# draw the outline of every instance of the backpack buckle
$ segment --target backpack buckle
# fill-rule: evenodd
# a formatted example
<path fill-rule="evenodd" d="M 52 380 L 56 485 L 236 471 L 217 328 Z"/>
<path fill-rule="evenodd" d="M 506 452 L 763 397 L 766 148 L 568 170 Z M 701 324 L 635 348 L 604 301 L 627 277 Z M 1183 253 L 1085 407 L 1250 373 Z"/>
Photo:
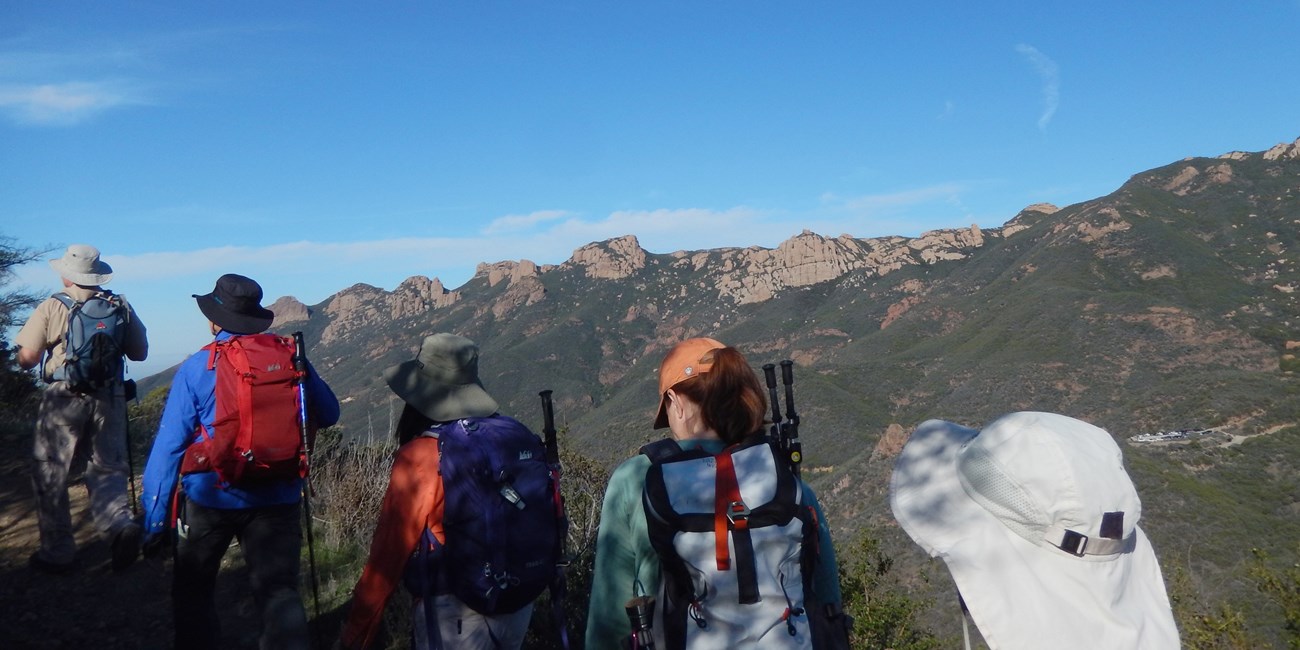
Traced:
<path fill-rule="evenodd" d="M 734 525 L 740 522 L 746 522 L 752 511 L 741 501 L 733 501 L 727 505 L 727 519 Z"/>

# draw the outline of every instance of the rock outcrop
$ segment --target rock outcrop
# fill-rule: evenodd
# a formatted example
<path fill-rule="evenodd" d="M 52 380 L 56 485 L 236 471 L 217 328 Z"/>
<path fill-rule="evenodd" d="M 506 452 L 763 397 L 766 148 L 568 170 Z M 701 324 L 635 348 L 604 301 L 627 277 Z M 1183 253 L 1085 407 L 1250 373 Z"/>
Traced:
<path fill-rule="evenodd" d="M 640 246 L 636 237 L 631 235 L 598 243 L 592 243 L 575 250 L 569 261 L 561 265 L 583 267 L 588 278 L 613 280 L 625 278 L 645 267 L 647 254 Z"/>
<path fill-rule="evenodd" d="M 1288 160 L 1300 158 L 1300 138 L 1291 143 L 1281 143 L 1269 149 L 1263 154 L 1263 158 L 1268 161 L 1284 160 Z"/>
<path fill-rule="evenodd" d="M 331 317 L 331 322 L 322 333 L 321 340 L 326 343 L 344 337 L 351 332 L 377 323 L 401 319 L 422 314 L 432 309 L 448 307 L 461 299 L 459 291 L 448 291 L 436 277 L 432 279 L 422 276 L 412 276 L 401 283 L 392 293 L 366 284 L 357 284 L 331 297 L 323 311 Z"/>
<path fill-rule="evenodd" d="M 870 460 L 887 460 L 898 456 L 911 434 L 897 423 L 891 423 L 879 439 L 870 456 Z"/>
<path fill-rule="evenodd" d="M 273 330 L 286 323 L 305 321 L 310 318 L 311 312 L 307 306 L 292 296 L 282 296 L 268 307 L 275 315 L 272 326 Z"/>
<path fill-rule="evenodd" d="M 489 287 L 494 287 L 503 281 L 508 281 L 512 283 L 520 281 L 526 278 L 536 278 L 539 274 L 539 268 L 535 263 L 528 260 L 517 261 L 503 261 L 492 263 L 479 263 L 476 268 L 475 277 L 485 277 Z"/>
<path fill-rule="evenodd" d="M 754 248 L 721 250 L 720 276 L 718 282 L 719 295 L 741 304 L 762 302 L 789 288 L 808 286 L 836 279 L 854 271 L 865 271 L 878 277 L 907 266 L 966 258 L 973 250 L 985 245 L 986 235 L 1001 236 L 997 231 L 986 232 L 974 225 L 966 229 L 929 231 L 916 238 L 894 237 L 859 239 L 844 235 L 831 239 L 806 230 L 774 249 Z M 698 268 L 703 264 L 700 257 L 692 257 L 689 262 Z"/>
<path fill-rule="evenodd" d="M 1233 179 L 1233 169 L 1230 163 L 1225 162 L 1211 166 L 1203 171 L 1192 165 L 1185 167 L 1171 180 L 1165 185 L 1164 189 L 1180 196 L 1204 191 L 1209 188 L 1230 183 Z"/>

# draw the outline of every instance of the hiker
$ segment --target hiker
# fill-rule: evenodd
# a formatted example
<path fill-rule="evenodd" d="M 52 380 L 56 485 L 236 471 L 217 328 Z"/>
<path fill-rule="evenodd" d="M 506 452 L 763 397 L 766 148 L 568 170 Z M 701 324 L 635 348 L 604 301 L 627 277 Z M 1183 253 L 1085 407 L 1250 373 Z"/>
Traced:
<path fill-rule="evenodd" d="M 211 293 L 193 296 L 206 319 L 215 341 L 181 362 L 175 374 L 143 477 L 141 500 L 145 515 L 145 554 L 154 558 L 171 549 L 174 558 L 172 596 L 176 648 L 196 649 L 221 647 L 219 619 L 214 600 L 215 584 L 221 561 L 233 537 L 238 538 L 262 624 L 262 648 L 308 648 L 309 638 L 305 609 L 298 590 L 302 525 L 302 481 L 298 459 L 258 480 L 237 476 L 222 459 L 227 455 L 216 443 L 226 440 L 226 429 L 244 419 L 265 424 L 264 432 L 275 431 L 292 445 L 299 429 L 297 392 L 287 387 L 288 395 L 258 401 L 259 412 L 250 412 L 244 398 L 228 399 L 242 380 L 221 364 L 234 363 L 239 354 L 252 355 L 254 342 L 285 340 L 265 334 L 275 315 L 261 305 L 263 290 L 254 280 L 237 274 L 222 274 Z M 323 427 L 336 423 L 340 406 L 333 392 L 308 364 L 302 384 L 311 425 Z M 293 361 L 286 356 L 258 365 L 292 373 Z M 259 419 L 273 410 L 282 416 L 273 422 Z M 288 452 L 290 456 L 302 453 L 296 447 Z M 258 468 L 242 467 L 251 475 Z"/>
<path fill-rule="evenodd" d="M 633 618 L 649 625 L 655 648 L 666 650 L 706 646 L 712 648 L 810 648 L 825 626 L 843 623 L 837 564 L 827 524 L 815 496 L 765 439 L 763 431 L 767 400 L 756 375 L 740 351 L 709 338 L 693 338 L 677 344 L 661 362 L 655 429 L 669 428 L 669 438 L 648 445 L 614 470 L 605 493 L 597 541 L 585 647 L 605 649 L 647 647 L 644 633 L 633 640 Z M 654 610 L 635 611 L 630 607 L 654 597 Z M 848 646 L 823 642 L 818 648 Z M 687 529 L 687 519 L 701 525 Z"/>
<path fill-rule="evenodd" d="M 383 375 L 391 390 L 405 402 L 395 433 L 399 445 L 365 567 L 354 591 L 351 609 L 341 634 L 340 647 L 351 649 L 369 648 L 377 635 L 386 603 L 402 579 L 413 596 L 412 647 L 469 650 L 520 649 L 527 632 L 535 598 L 557 578 L 560 540 L 556 498 L 558 490 L 545 460 L 541 440 L 523 424 L 498 412 L 499 407 L 478 378 L 478 347 L 468 338 L 441 332 L 424 338 L 417 357 L 387 369 Z M 485 571 L 498 578 L 483 585 Z M 475 474 L 487 477 L 487 486 L 473 479 Z"/>
<path fill-rule="evenodd" d="M 1018 412 L 1003 416 L 978 430 L 937 419 L 918 425 L 897 459 L 891 480 L 891 509 L 902 527 L 930 556 L 943 558 L 959 592 L 967 648 L 971 648 L 966 615 L 973 621 L 991 650 L 1020 650 L 1028 648 L 1146 650 L 1177 649 L 1180 643 L 1156 556 L 1139 524 L 1141 503 L 1112 436 L 1103 429 L 1065 415 L 1037 412 Z"/>
<path fill-rule="evenodd" d="M 35 427 L 33 480 L 39 525 L 40 547 L 28 560 L 33 569 L 59 575 L 78 567 L 66 479 L 76 457 L 86 461 L 84 479 L 90 498 L 90 510 L 96 530 L 110 542 L 112 569 L 121 570 L 133 563 L 139 555 L 140 527 L 133 519 L 127 494 L 128 466 L 127 419 L 123 356 L 134 361 L 144 361 L 148 351 L 146 328 L 124 298 L 100 287 L 111 280 L 113 272 L 95 247 L 76 243 L 48 264 L 61 276 L 63 290 L 39 304 L 15 338 L 18 364 L 26 370 L 43 363 L 40 374 L 47 385 L 43 392 Z M 84 308 L 86 313 L 97 311 L 90 331 L 102 331 L 108 336 L 88 337 L 87 345 L 69 344 L 69 335 L 82 340 L 86 319 L 77 316 Z"/>

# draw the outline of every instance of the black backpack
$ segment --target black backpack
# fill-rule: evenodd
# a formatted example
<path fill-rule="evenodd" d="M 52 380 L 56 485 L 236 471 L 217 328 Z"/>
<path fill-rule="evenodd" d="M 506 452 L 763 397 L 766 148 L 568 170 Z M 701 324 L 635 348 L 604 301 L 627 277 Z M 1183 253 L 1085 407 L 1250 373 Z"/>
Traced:
<path fill-rule="evenodd" d="M 54 373 L 54 379 L 66 381 L 72 391 L 90 392 L 123 380 L 124 374 L 124 347 L 129 311 L 123 299 L 109 291 L 104 290 L 83 301 L 77 301 L 67 294 L 62 292 L 52 296 L 68 308 L 69 314 L 65 340 L 66 344 L 64 365 Z"/>

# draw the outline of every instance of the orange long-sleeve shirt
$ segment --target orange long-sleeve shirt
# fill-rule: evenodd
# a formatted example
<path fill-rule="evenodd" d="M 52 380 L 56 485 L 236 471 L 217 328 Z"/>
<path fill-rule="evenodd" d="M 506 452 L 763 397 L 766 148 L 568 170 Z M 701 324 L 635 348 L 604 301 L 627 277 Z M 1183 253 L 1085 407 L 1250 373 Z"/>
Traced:
<path fill-rule="evenodd" d="M 427 526 L 440 544 L 446 542 L 442 524 L 445 503 L 442 479 L 439 470 L 440 455 L 437 439 L 420 437 L 405 444 L 397 452 L 373 538 L 368 559 L 354 592 L 352 606 L 340 638 L 343 648 L 365 648 L 370 646 L 379 627 L 385 606 L 401 579 L 407 562 Z"/>

